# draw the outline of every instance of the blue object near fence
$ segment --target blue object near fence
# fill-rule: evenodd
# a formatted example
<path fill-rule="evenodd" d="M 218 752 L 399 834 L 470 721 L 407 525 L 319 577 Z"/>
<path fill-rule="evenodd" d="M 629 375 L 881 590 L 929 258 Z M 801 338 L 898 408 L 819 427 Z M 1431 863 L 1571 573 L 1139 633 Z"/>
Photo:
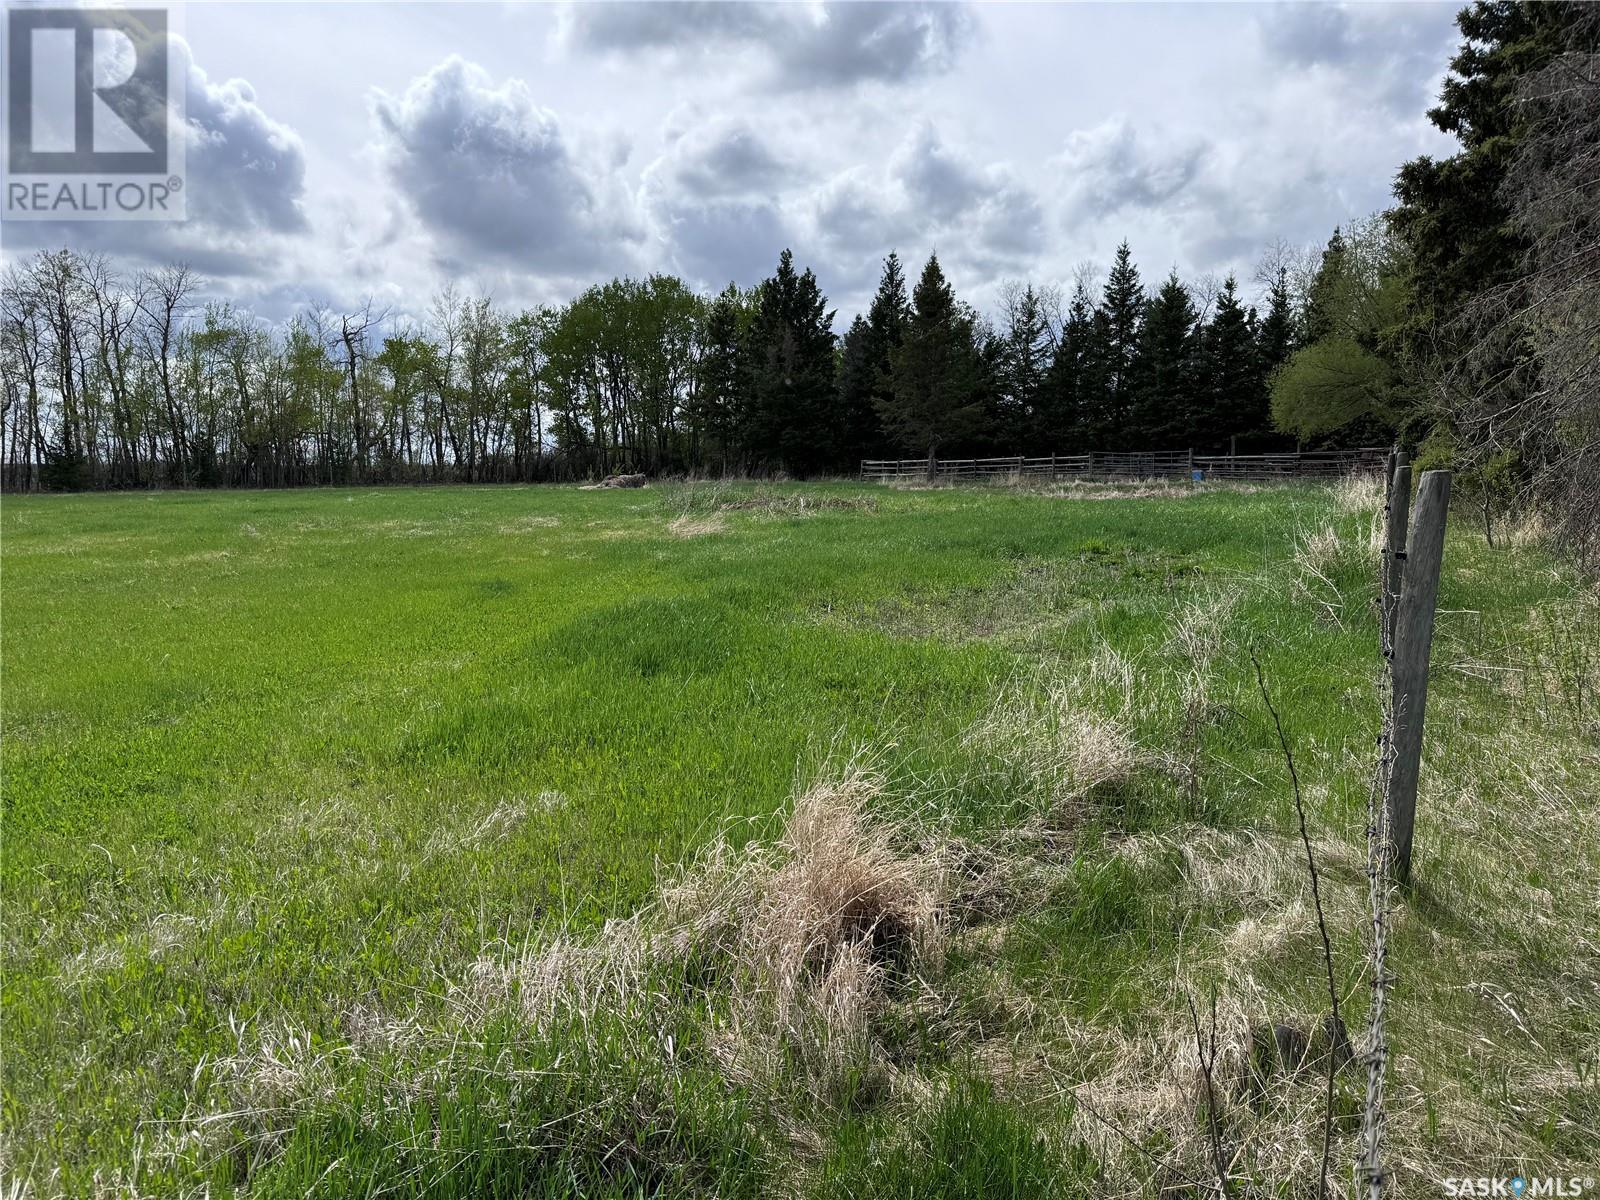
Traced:
<path fill-rule="evenodd" d="M 1194 468 L 1191 472 L 1191 477 L 1192 481 L 1197 482 L 1205 481 L 1205 470 L 1198 468 Z"/>

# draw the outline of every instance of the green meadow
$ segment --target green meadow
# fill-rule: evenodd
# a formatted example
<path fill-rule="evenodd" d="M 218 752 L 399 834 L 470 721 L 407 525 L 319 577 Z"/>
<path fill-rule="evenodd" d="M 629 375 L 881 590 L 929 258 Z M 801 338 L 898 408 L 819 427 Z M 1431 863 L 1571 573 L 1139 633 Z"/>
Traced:
<path fill-rule="evenodd" d="M 1254 655 L 1283 719 L 1305 794 L 1346 1026 L 1359 1055 L 1368 1011 L 1366 815 L 1381 710 L 1375 610 L 1375 492 L 1358 486 L 890 490 L 851 484 L 698 484 L 629 491 L 546 487 L 6 497 L 0 516 L 3 647 L 4 1195 L 917 1196 L 1137 1195 L 1215 1186 L 1213 1114 L 1240 1194 L 1314 1194 L 1321 1144 L 1321 1079 L 1252 1059 L 1252 1031 L 1276 1021 L 1315 1031 L 1330 1007 L 1287 767 L 1256 682 Z M 1388 1161 L 1409 1189 L 1449 1175 L 1580 1174 L 1600 1163 L 1600 834 L 1600 602 L 1529 530 L 1502 530 L 1494 546 L 1460 513 L 1445 555 L 1414 886 L 1395 900 Z M 1357 1062 L 1337 1074 L 1333 1180 L 1348 1186 L 1365 1075 Z M 1198 1100 L 1189 998 L 1222 1048 L 1211 1105 Z"/>

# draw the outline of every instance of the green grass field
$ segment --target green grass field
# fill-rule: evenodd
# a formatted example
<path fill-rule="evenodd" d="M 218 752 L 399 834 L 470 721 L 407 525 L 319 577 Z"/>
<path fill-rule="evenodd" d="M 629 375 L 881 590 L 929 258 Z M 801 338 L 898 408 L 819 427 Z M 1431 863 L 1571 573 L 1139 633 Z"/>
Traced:
<path fill-rule="evenodd" d="M 1354 490 L 896 490 L 843 484 L 324 491 L 5 498 L 3 509 L 4 1164 L 13 1194 L 962 1196 L 1145 1193 L 1206 1181 L 1209 1150 L 1185 995 L 1216 1011 L 1227 1095 L 1219 1102 L 1236 1185 L 1310 1195 L 1320 1152 L 1320 1083 L 1290 1072 L 1249 1090 L 1249 1029 L 1265 1020 L 1315 1025 L 1329 1007 L 1286 770 L 1250 664 L 1257 653 L 1305 780 L 1346 1012 L 1358 1050 L 1365 1017 L 1366 806 L 1379 713 L 1371 501 Z M 1446 1175 L 1591 1174 L 1600 1163 L 1600 834 L 1600 609 L 1595 594 L 1526 537 L 1493 548 L 1463 519 L 1447 547 L 1418 839 L 1418 883 L 1395 917 L 1389 1160 L 1412 1191 Z M 1341 1072 L 1334 1180 L 1348 1181 L 1363 1074 Z"/>

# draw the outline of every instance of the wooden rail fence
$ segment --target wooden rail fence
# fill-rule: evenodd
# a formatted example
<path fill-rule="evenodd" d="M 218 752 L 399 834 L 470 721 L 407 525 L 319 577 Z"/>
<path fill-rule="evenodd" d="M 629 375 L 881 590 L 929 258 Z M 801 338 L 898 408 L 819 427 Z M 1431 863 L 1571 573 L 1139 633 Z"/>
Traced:
<path fill-rule="evenodd" d="M 1013 477 L 1074 478 L 1193 478 L 1196 471 L 1206 478 L 1261 480 L 1309 477 L 1336 477 L 1355 473 L 1376 474 L 1386 470 L 1388 448 L 1363 448 L 1350 450 L 1249 455 L 1197 455 L 1187 451 L 1161 452 L 1093 453 L 1028 457 L 938 459 L 931 477 L 938 482 L 1002 480 Z M 865 481 L 928 480 L 930 463 L 925 459 L 862 460 L 861 477 Z"/>

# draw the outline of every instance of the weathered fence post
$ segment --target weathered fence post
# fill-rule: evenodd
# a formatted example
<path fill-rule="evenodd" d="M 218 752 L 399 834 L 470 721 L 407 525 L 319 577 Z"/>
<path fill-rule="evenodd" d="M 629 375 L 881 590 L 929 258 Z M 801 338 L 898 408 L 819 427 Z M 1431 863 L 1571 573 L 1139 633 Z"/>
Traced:
<path fill-rule="evenodd" d="M 1405 567 L 1410 497 L 1411 471 L 1405 451 L 1398 451 L 1393 457 L 1392 469 L 1388 480 L 1385 509 L 1386 523 L 1380 605 L 1382 624 L 1382 650 L 1387 655 L 1393 655 L 1395 628 Z"/>
<path fill-rule="evenodd" d="M 1450 471 L 1424 471 L 1418 489 L 1404 561 L 1403 580 L 1395 623 L 1393 658 L 1393 743 L 1387 791 L 1388 827 L 1393 845 L 1395 877 L 1403 882 L 1410 878 L 1417 792 L 1421 758 L 1431 644 L 1451 485 Z"/>

